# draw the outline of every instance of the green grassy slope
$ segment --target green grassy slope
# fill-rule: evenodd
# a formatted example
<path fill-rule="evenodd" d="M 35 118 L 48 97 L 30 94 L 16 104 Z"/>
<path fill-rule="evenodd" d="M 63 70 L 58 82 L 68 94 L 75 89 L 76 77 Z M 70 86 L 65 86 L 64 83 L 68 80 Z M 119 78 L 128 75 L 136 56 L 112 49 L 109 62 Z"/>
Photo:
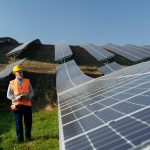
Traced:
<path fill-rule="evenodd" d="M 33 140 L 29 142 L 25 142 L 20 144 L 19 145 L 16 141 L 15 124 L 13 116 L 11 113 L 12 112 L 0 112 L 0 150 L 43 150 L 55 150 L 59 149 L 59 142 L 58 127 L 57 110 L 52 111 L 54 112 L 39 112 L 33 113 L 33 121 L 32 136 Z"/>

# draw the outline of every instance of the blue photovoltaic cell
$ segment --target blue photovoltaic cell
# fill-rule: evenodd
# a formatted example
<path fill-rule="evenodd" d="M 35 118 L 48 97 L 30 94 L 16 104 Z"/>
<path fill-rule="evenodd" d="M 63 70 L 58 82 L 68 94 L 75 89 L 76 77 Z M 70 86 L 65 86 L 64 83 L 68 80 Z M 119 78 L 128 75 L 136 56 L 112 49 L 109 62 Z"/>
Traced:
<path fill-rule="evenodd" d="M 147 106 L 150 105 L 150 97 L 146 96 L 137 96 L 135 97 L 130 99 L 129 101 L 133 103 L 139 104 Z"/>
<path fill-rule="evenodd" d="M 74 111 L 79 109 L 83 107 L 83 105 L 81 104 L 77 104 L 76 106 L 76 102 L 74 106 L 72 106 L 72 110 Z"/>
<path fill-rule="evenodd" d="M 71 141 L 67 142 L 65 148 L 66 146 L 66 150 L 77 150 L 82 148 L 82 150 L 93 150 L 93 148 L 91 147 L 89 142 L 87 138 L 85 137 L 87 136 L 82 136 L 80 137 L 75 139 Z"/>
<path fill-rule="evenodd" d="M 100 109 L 104 108 L 104 106 L 98 103 L 96 103 L 92 105 L 88 105 L 87 108 L 92 111 L 93 111 L 93 112 L 97 110 L 102 110 Z"/>
<path fill-rule="evenodd" d="M 106 109 L 105 109 L 95 113 L 96 115 L 97 116 L 105 122 L 111 121 L 112 120 L 116 120 L 114 119 L 118 118 L 122 116 L 122 114 L 108 108 Z"/>
<path fill-rule="evenodd" d="M 77 116 L 75 117 L 79 118 L 89 114 L 89 111 L 85 108 L 78 110 L 73 113 Z"/>
<path fill-rule="evenodd" d="M 119 102 L 119 100 L 109 98 L 109 99 L 104 100 L 100 102 L 102 104 L 106 106 L 109 106 Z"/>
<path fill-rule="evenodd" d="M 79 120 L 79 121 L 83 127 L 85 131 L 88 130 L 90 130 L 103 124 L 103 122 L 98 119 L 98 118 L 93 115 L 90 115 L 84 118 Z"/>
<path fill-rule="evenodd" d="M 127 114 L 137 110 L 141 108 L 142 108 L 142 106 L 130 103 L 126 102 L 122 102 L 122 103 L 117 104 L 113 106 L 112 107 L 116 110 L 121 111 L 119 112 L 126 113 Z"/>
<path fill-rule="evenodd" d="M 83 131 L 80 126 L 78 122 L 74 122 L 72 123 L 71 123 L 67 125 L 66 124 L 63 128 L 64 134 L 64 139 L 66 140 L 74 136 L 81 134 Z"/>
<path fill-rule="evenodd" d="M 133 115 L 132 116 L 141 120 L 149 124 L 150 124 L 150 108 L 148 108 L 144 110 L 137 113 Z"/>
<path fill-rule="evenodd" d="M 103 127 L 101 128 L 96 130 L 91 133 L 88 134 L 89 137 L 95 148 L 98 149 L 102 150 L 105 149 L 115 149 L 115 147 L 117 147 L 119 145 L 129 145 L 125 147 L 130 147 L 128 148 L 132 147 L 130 145 L 126 143 L 126 141 L 122 139 L 113 131 L 108 127 Z"/>
<path fill-rule="evenodd" d="M 134 121 L 134 122 L 130 121 L 125 118 L 127 121 L 126 123 L 125 120 L 123 126 L 120 124 L 119 123 L 119 121 L 116 123 L 119 124 L 119 125 L 115 126 L 115 123 L 111 125 L 114 129 L 122 135 L 124 136 L 134 144 L 137 145 L 141 144 L 142 142 L 150 139 L 150 127 L 139 121 Z M 133 118 L 132 120 L 134 120 Z M 132 122 L 132 124 L 130 123 Z"/>
<path fill-rule="evenodd" d="M 62 117 L 62 123 L 65 124 L 76 119 L 73 113 L 69 113 L 71 114 L 68 114 Z"/>

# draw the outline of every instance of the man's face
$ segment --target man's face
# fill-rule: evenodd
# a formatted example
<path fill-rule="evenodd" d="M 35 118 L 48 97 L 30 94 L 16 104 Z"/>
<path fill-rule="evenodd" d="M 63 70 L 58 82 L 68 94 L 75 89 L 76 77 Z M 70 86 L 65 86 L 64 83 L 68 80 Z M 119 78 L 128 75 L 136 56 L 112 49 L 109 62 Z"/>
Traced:
<path fill-rule="evenodd" d="M 23 71 L 18 71 L 14 73 L 17 78 L 23 78 Z"/>

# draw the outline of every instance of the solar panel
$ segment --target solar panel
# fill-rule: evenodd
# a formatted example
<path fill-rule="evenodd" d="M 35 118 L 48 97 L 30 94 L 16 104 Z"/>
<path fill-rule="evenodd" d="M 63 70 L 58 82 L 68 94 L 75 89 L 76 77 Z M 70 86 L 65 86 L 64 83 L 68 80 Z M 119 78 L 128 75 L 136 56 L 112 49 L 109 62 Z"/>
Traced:
<path fill-rule="evenodd" d="M 62 64 L 57 67 L 57 72 L 56 81 L 57 91 L 58 93 L 63 91 L 77 86 L 88 81 L 92 80 L 94 78 L 89 77 L 83 73 L 77 65 L 74 60 L 72 60 L 67 62 L 63 64 Z"/>
<path fill-rule="evenodd" d="M 90 43 L 82 43 L 84 44 L 79 44 L 79 46 L 83 48 L 87 51 L 94 57 L 99 61 L 104 61 L 114 57 L 114 54 L 111 53 L 107 51 L 103 48 L 102 47 L 98 47 L 97 45 Z"/>
<path fill-rule="evenodd" d="M 150 51 L 150 46 L 146 45 L 142 45 L 141 48 L 147 51 L 149 55 Z"/>
<path fill-rule="evenodd" d="M 5 55 L 9 56 L 13 55 L 17 53 L 20 53 L 30 45 L 33 44 L 41 44 L 41 41 L 37 39 L 35 40 L 34 40 L 30 42 L 25 43 L 19 46 L 18 46 L 12 50 L 8 53 Z"/>
<path fill-rule="evenodd" d="M 144 45 L 142 46 L 146 47 L 150 49 L 150 45 Z"/>
<path fill-rule="evenodd" d="M 148 55 L 149 58 L 150 55 L 150 51 L 147 49 L 143 47 L 145 46 L 138 46 L 131 44 L 127 44 L 124 46 L 132 47 L 132 49 L 136 49 L 135 50 L 140 52 L 141 53 L 146 54 L 144 55 Z"/>
<path fill-rule="evenodd" d="M 68 57 L 72 56 L 72 52 L 70 48 L 64 41 L 61 41 L 55 44 L 55 61 L 58 61 Z"/>
<path fill-rule="evenodd" d="M 16 61 L 16 62 L 9 65 L 1 71 L 0 72 L 0 80 L 1 80 L 8 76 L 12 73 L 12 70 L 15 65 L 19 65 L 23 63 L 26 59 L 25 57 L 24 59 L 22 59 L 18 61 Z"/>
<path fill-rule="evenodd" d="M 102 47 L 111 51 L 129 60 L 133 62 L 137 62 L 142 61 L 145 57 L 142 55 L 141 55 L 138 53 L 128 48 L 129 49 L 113 44 L 109 44 L 111 43 L 104 45 Z"/>
<path fill-rule="evenodd" d="M 113 63 L 106 64 L 106 65 L 99 68 L 99 71 L 103 73 L 104 74 L 108 74 L 115 71 L 122 69 L 123 67 L 119 64 L 115 62 L 111 62 Z"/>
<path fill-rule="evenodd" d="M 60 149 L 68 150 L 85 149 L 96 149 L 103 150 L 108 149 L 115 150 L 136 148 L 147 142 L 150 138 L 150 74 L 150 61 L 142 63 L 128 67 L 120 70 L 101 77 L 60 93 L 57 93 L 58 97 L 59 115 L 60 143 Z"/>
<path fill-rule="evenodd" d="M 150 54 L 148 52 L 141 48 L 135 45 L 129 44 L 125 45 L 123 47 L 131 50 L 144 59 L 149 58 L 150 56 Z"/>

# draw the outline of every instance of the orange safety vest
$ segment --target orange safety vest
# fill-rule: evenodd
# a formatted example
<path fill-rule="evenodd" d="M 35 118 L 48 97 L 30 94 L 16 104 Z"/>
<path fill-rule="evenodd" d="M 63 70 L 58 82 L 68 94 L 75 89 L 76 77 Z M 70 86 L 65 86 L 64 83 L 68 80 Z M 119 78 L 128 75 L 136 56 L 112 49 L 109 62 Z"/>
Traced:
<path fill-rule="evenodd" d="M 10 85 L 13 91 L 15 96 L 20 95 L 22 93 L 28 93 L 29 95 L 29 87 L 30 83 L 29 79 L 27 79 L 23 78 L 22 87 L 19 85 L 18 86 L 18 82 L 15 80 L 10 81 Z M 16 106 L 19 105 L 32 106 L 31 100 L 27 99 L 21 99 L 20 101 L 16 101 L 15 104 Z"/>

